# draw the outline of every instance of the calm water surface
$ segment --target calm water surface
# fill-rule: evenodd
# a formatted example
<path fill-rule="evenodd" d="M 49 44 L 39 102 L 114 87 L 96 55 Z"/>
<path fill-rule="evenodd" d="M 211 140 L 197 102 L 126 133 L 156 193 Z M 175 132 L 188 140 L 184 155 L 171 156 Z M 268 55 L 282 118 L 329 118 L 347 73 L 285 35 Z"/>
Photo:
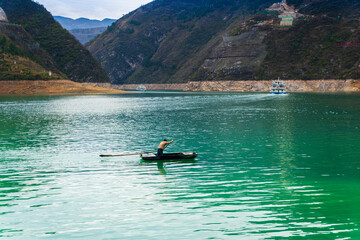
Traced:
<path fill-rule="evenodd" d="M 154 93 L 105 96 L 27 97 L 21 98 L 0 97 L 0 238 L 9 239 L 252 239 L 360 239 L 360 95 L 326 95 L 290 94 L 283 96 L 264 94 L 152 92 Z M 101 159 L 98 154 L 115 154 L 154 150 L 164 137 L 175 140 L 166 151 L 196 151 L 199 155 L 195 161 L 186 162 L 144 163 L 136 156 Z"/>

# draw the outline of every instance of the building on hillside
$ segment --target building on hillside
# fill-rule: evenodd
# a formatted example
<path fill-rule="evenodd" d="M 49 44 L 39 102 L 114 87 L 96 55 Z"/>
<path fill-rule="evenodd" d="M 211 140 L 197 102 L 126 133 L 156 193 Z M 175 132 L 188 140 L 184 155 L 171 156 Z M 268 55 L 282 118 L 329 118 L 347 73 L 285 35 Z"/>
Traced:
<path fill-rule="evenodd" d="M 294 20 L 305 16 L 295 11 L 286 11 L 288 12 L 284 12 L 278 16 L 281 18 L 280 26 L 292 26 L 294 21 Z"/>
<path fill-rule="evenodd" d="M 279 18 L 281 18 L 280 26 L 291 26 L 293 25 L 294 17 L 295 16 L 289 15 L 281 14 L 283 15 L 279 15 Z"/>
<path fill-rule="evenodd" d="M 280 26 L 284 27 L 288 27 L 293 26 L 293 23 L 295 19 L 299 18 L 304 17 L 304 15 L 297 12 L 293 6 L 288 6 L 286 0 L 283 0 L 280 2 L 275 3 L 265 10 L 277 11 L 280 13 L 279 18 L 281 18 Z"/>
<path fill-rule="evenodd" d="M 293 24 L 294 18 L 290 16 L 285 16 L 283 17 L 282 18 L 280 24 L 280 26 L 285 26 L 283 27 L 288 26 L 293 26 Z"/>
<path fill-rule="evenodd" d="M 8 23 L 8 20 L 6 15 L 2 8 L 0 6 L 0 22 L 4 22 Z"/>

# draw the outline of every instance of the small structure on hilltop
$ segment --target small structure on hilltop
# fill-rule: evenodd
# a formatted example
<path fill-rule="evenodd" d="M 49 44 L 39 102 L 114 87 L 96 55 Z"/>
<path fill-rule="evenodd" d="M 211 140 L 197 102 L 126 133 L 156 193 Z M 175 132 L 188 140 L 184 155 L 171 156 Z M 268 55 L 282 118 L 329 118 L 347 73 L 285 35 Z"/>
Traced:
<path fill-rule="evenodd" d="M 282 0 L 281 2 L 275 3 L 265 10 L 274 11 L 282 11 L 280 12 L 291 10 L 291 8 L 287 5 L 286 0 Z"/>
<path fill-rule="evenodd" d="M 8 20 L 6 15 L 3 9 L 0 7 L 0 22 L 4 22 L 8 23 Z"/>
<path fill-rule="evenodd" d="M 297 12 L 292 6 L 288 6 L 286 0 L 282 0 L 281 2 L 275 3 L 265 10 L 272 11 L 277 11 L 280 13 L 279 18 L 281 18 L 280 26 L 283 27 L 290 27 L 292 26 L 295 19 L 298 18 L 303 17 L 303 15 Z"/>
<path fill-rule="evenodd" d="M 294 18 L 295 17 L 290 15 L 284 14 L 280 15 L 279 14 L 279 18 L 281 18 L 280 26 L 292 26 L 293 24 Z"/>

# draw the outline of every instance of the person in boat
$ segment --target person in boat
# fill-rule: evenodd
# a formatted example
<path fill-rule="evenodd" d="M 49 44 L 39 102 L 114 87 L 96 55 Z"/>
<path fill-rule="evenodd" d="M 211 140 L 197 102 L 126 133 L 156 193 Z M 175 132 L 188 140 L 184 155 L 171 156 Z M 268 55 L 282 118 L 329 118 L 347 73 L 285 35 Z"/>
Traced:
<path fill-rule="evenodd" d="M 162 157 L 163 155 L 163 151 L 167 146 L 173 142 L 173 141 L 172 139 L 169 143 L 167 140 L 168 139 L 165 139 L 159 144 L 157 152 L 157 157 Z"/>

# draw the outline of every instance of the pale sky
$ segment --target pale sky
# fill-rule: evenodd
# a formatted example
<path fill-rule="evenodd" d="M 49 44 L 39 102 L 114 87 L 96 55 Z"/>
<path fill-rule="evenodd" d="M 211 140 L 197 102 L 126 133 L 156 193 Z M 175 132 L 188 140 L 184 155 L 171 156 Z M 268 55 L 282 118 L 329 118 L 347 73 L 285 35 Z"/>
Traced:
<path fill-rule="evenodd" d="M 34 0 L 37 2 L 45 6 L 46 9 L 51 12 L 53 16 L 60 16 L 69 17 L 74 19 L 82 17 L 93 19 L 97 19 L 101 20 L 105 18 L 110 18 L 117 19 L 141 6 L 147 4 L 153 0 Z"/>

